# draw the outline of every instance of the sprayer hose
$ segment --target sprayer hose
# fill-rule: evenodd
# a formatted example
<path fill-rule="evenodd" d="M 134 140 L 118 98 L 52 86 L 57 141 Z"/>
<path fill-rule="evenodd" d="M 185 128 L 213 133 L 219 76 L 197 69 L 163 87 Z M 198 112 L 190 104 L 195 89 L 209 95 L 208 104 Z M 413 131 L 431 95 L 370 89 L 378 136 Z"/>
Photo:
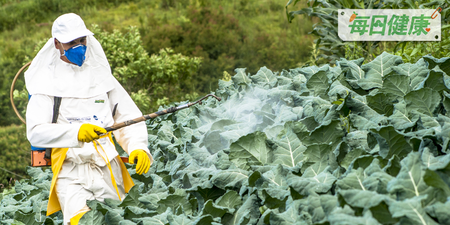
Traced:
<path fill-rule="evenodd" d="M 18 71 L 13 80 L 10 91 L 10 99 L 13 109 L 14 110 L 16 114 L 23 123 L 26 124 L 26 123 L 25 119 L 21 116 L 16 107 L 14 103 L 13 96 L 14 87 L 17 80 L 19 76 L 25 68 L 29 66 L 32 63 L 30 62 L 29 62 L 26 64 Z"/>

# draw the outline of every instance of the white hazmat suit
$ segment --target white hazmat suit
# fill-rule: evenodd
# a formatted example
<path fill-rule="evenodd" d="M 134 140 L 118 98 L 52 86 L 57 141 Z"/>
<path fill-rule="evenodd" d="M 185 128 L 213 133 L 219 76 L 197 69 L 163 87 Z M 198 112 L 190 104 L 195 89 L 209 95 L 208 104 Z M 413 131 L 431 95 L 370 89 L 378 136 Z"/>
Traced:
<path fill-rule="evenodd" d="M 63 151 L 52 150 L 52 169 L 54 173 L 47 215 L 51 214 L 59 210 L 58 203 L 64 215 L 64 224 L 69 224 L 71 218 L 78 214 L 89 210 L 86 205 L 86 201 L 95 199 L 102 201 L 106 198 L 123 200 L 125 194 L 133 184 L 125 168 L 121 162 L 110 135 L 88 143 L 79 141 L 77 137 L 80 127 L 84 123 L 88 123 L 105 128 L 121 122 L 142 116 L 142 114 L 125 90 L 112 75 L 109 64 L 100 44 L 92 35 L 88 35 L 86 58 L 82 67 L 64 62 L 60 58 L 60 52 L 55 47 L 54 38 L 50 39 L 33 60 L 29 68 L 25 73 L 26 86 L 31 97 L 28 104 L 26 116 L 27 126 L 27 136 L 31 144 L 36 147 L 51 148 L 59 148 Z M 136 149 L 143 149 L 152 160 L 148 147 L 148 135 L 145 123 L 138 123 L 113 132 L 114 136 L 123 149 L 129 154 Z M 52 123 L 54 96 L 62 97 L 57 123 Z M 53 162 L 58 157 L 64 157 L 57 162 Z M 128 188 L 124 183 L 124 179 L 128 181 Z M 57 197 L 52 199 L 54 192 Z"/>

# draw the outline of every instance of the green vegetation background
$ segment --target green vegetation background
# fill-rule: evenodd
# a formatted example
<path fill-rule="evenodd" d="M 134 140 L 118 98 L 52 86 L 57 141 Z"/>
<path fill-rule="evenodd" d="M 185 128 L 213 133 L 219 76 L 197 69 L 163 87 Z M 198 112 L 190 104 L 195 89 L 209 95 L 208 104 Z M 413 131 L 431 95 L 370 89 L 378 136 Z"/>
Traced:
<path fill-rule="evenodd" d="M 157 85 L 149 86 L 150 90 L 131 90 L 142 95 L 148 94 L 159 98 L 144 98 L 143 101 L 151 100 L 150 104 L 140 107 L 145 109 L 144 113 L 150 113 L 161 105 L 185 100 L 211 92 L 217 88 L 218 79 L 234 74 L 234 68 L 247 68 L 246 72 L 255 73 L 263 65 L 274 71 L 298 67 L 308 59 L 314 37 L 308 35 L 312 28 L 312 21 L 305 17 L 296 17 L 290 25 L 286 18 L 285 1 L 273 0 L 218 0 L 214 1 L 200 0 L 100 0 L 92 1 L 82 0 L 78 1 L 66 0 L 0 0 L 0 158 L 0 188 L 12 185 L 15 180 L 26 176 L 25 167 L 30 164 L 29 144 L 26 138 L 25 129 L 12 110 L 9 98 L 9 91 L 13 77 L 22 66 L 33 58 L 42 42 L 50 39 L 52 22 L 61 14 L 72 12 L 79 14 L 85 21 L 89 29 L 94 29 L 100 31 L 96 38 L 109 37 L 104 40 L 116 40 L 131 38 L 140 38 L 137 43 L 139 48 L 130 47 L 150 56 L 161 56 L 164 60 L 162 49 L 169 48 L 173 50 L 172 54 L 181 54 L 174 59 L 178 62 L 188 62 L 196 57 L 200 59 L 194 66 L 181 65 L 190 70 L 187 76 L 164 77 Z M 121 63 L 126 59 L 118 56 L 110 63 L 119 71 Z M 24 84 L 22 74 L 15 87 L 23 96 Z M 20 101 L 16 103 L 22 112 L 27 101 Z M 143 74 L 134 74 L 134 83 Z M 156 58 L 147 62 L 155 62 L 160 58 Z M 156 89 L 160 95 L 150 92 Z M 118 32 L 119 38 L 112 39 Z M 185 61 L 179 59 L 183 57 L 188 57 Z M 183 88 L 175 91 L 173 87 Z M 132 34 L 137 30 L 140 34 Z"/>

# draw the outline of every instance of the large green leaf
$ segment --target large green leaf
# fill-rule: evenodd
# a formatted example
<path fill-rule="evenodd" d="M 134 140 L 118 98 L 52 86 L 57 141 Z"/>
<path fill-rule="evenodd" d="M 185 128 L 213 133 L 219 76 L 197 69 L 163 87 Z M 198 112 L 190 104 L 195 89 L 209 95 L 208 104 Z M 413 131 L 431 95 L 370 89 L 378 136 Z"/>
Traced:
<path fill-rule="evenodd" d="M 290 191 L 286 188 L 265 188 L 259 190 L 258 195 L 261 199 L 262 201 L 261 203 L 265 205 L 267 208 L 272 209 L 282 208 L 285 207 L 286 203 L 287 200 L 290 195 Z"/>
<path fill-rule="evenodd" d="M 222 217 L 227 211 L 228 210 L 224 207 L 219 206 L 215 204 L 212 200 L 208 200 L 205 204 L 203 208 L 203 210 L 202 214 L 205 215 L 210 215 L 214 217 Z"/>
<path fill-rule="evenodd" d="M 379 114 L 378 112 L 371 108 L 365 96 L 353 95 L 352 93 L 351 97 L 346 99 L 345 103 L 348 108 L 352 113 L 349 116 L 353 123 L 352 125 L 361 130 L 366 130 L 369 128 L 373 128 L 378 127 L 381 125 L 386 124 L 387 120 L 385 116 Z"/>
<path fill-rule="evenodd" d="M 400 172 L 397 177 L 391 180 L 388 184 L 388 191 L 396 195 L 399 200 L 404 200 L 413 198 L 417 197 L 421 197 L 428 196 L 424 200 L 426 205 L 427 204 L 432 201 L 434 201 L 438 198 L 442 198 L 440 191 L 426 184 L 423 178 L 424 172 L 422 164 L 420 160 L 420 154 L 413 152 L 401 161 L 402 166 Z"/>
<path fill-rule="evenodd" d="M 337 181 L 336 184 L 339 189 L 346 190 L 361 190 L 366 191 L 367 189 L 364 185 L 363 183 L 367 176 L 364 172 L 363 168 L 358 168 L 357 170 L 353 170 L 348 173 L 345 177 Z"/>
<path fill-rule="evenodd" d="M 258 179 L 254 182 L 254 186 L 258 189 L 258 195 L 261 199 L 263 204 L 270 209 L 274 209 L 284 207 L 286 203 L 287 199 L 290 195 L 287 178 L 288 171 L 287 167 L 280 165 L 276 165 L 278 166 L 273 166 L 271 170 L 267 171 L 260 175 Z M 262 173 L 265 170 L 261 170 Z M 258 171 L 254 173 L 260 173 Z"/>
<path fill-rule="evenodd" d="M 431 70 L 425 80 L 420 84 L 419 83 L 419 87 L 426 87 L 432 89 L 441 93 L 443 91 L 449 91 L 449 89 L 446 85 L 449 81 L 450 77 L 447 75 L 441 70 L 437 68 Z"/>
<path fill-rule="evenodd" d="M 303 112 L 303 116 L 306 117 L 313 116 L 317 122 L 321 123 L 329 110 L 333 106 L 330 102 L 318 97 L 312 97 L 294 96 L 294 101 L 296 105 L 297 106 L 301 106 L 304 108 Z"/>
<path fill-rule="evenodd" d="M 437 203 L 427 207 L 425 209 L 428 214 L 429 215 L 434 218 L 436 218 L 440 225 L 441 224 L 449 224 L 450 222 L 450 214 L 448 213 L 450 209 L 450 201 L 446 201 L 445 204 L 441 202 L 437 202 Z"/>
<path fill-rule="evenodd" d="M 324 71 L 320 70 L 320 71 L 312 75 L 310 79 L 307 81 L 306 85 L 309 90 L 313 92 L 313 96 L 318 96 L 324 99 L 327 99 L 328 97 L 326 94 L 329 87 L 330 86 L 327 75 L 327 71 Z"/>
<path fill-rule="evenodd" d="M 136 218 L 132 219 L 133 222 L 138 222 L 136 223 L 145 225 L 160 224 L 167 224 L 169 215 L 173 214 L 169 207 L 166 212 L 162 213 L 159 214 L 152 217 L 148 217 Z"/>
<path fill-rule="evenodd" d="M 343 59 L 337 61 L 337 64 L 343 69 L 348 68 L 348 72 L 345 75 L 346 80 L 353 88 L 358 89 L 359 87 L 357 84 L 357 82 L 365 77 L 365 72 L 366 71 L 362 70 L 361 66 L 364 60 L 364 58 L 360 58 L 360 59 L 348 61 L 349 60 Z"/>
<path fill-rule="evenodd" d="M 434 187 L 441 190 L 446 197 L 449 197 L 450 195 L 450 188 L 446 182 L 440 177 L 438 173 L 429 169 L 426 169 L 423 179 L 427 186 Z"/>
<path fill-rule="evenodd" d="M 434 155 L 429 148 L 425 148 L 422 153 L 421 156 L 421 161 L 423 165 L 427 168 L 435 171 L 436 170 L 442 169 L 449 165 L 450 161 L 450 155 L 436 156 L 434 156 Z"/>
<path fill-rule="evenodd" d="M 156 214 L 157 214 L 157 212 L 148 210 L 148 209 L 138 207 L 134 206 L 126 206 L 123 214 L 123 218 L 130 220 L 134 218 L 145 217 L 152 216 Z M 120 223 L 122 217 L 119 213 L 115 213 L 116 217 L 117 215 L 117 219 Z M 106 220 L 107 222 L 113 218 L 109 219 L 108 220 L 108 215 L 105 215 Z M 107 212 L 110 213 L 112 213 L 112 211 Z"/>
<path fill-rule="evenodd" d="M 439 104 L 441 100 L 441 97 L 438 92 L 429 88 L 424 88 L 414 91 L 412 91 L 409 93 L 404 97 L 407 104 L 406 106 L 409 110 L 418 112 L 432 117 L 434 116 L 434 112 L 436 108 Z"/>
<path fill-rule="evenodd" d="M 174 195 L 169 195 L 165 198 L 160 200 L 158 203 L 159 206 L 157 210 L 158 213 L 164 213 L 170 207 L 172 211 L 176 211 L 177 207 L 182 206 L 183 206 L 184 211 L 188 214 L 192 211 L 191 206 L 187 198 L 186 194 L 179 195 L 181 194 L 172 194 Z"/>
<path fill-rule="evenodd" d="M 381 55 L 377 56 L 374 60 L 369 63 L 363 65 L 362 68 L 365 72 L 365 78 L 358 80 L 358 85 L 365 90 L 370 90 L 376 88 L 381 88 L 383 85 L 383 77 L 386 76 L 392 72 L 392 68 L 402 63 L 402 60 L 400 56 L 393 55 L 383 52 Z"/>
<path fill-rule="evenodd" d="M 411 82 L 410 84 L 411 90 L 415 90 L 418 89 L 419 84 L 424 80 L 427 75 L 429 70 L 427 68 L 423 62 L 418 62 L 414 64 L 408 63 L 402 64 L 395 66 L 392 68 L 398 75 L 402 75 L 410 77 Z"/>
<path fill-rule="evenodd" d="M 99 211 L 95 210 L 91 210 L 83 215 L 79 221 L 79 224 L 92 225 L 99 225 L 104 223 L 105 222 L 103 214 Z"/>
<path fill-rule="evenodd" d="M 370 209 L 371 212 L 373 216 L 379 223 L 384 224 L 395 224 L 400 220 L 397 218 L 393 218 L 392 215 L 389 210 L 389 205 L 384 201 L 383 201 L 379 204 L 371 208 Z"/>
<path fill-rule="evenodd" d="M 331 195 L 320 195 L 312 194 L 314 195 L 309 195 L 306 199 L 304 198 L 298 201 L 294 201 L 294 203 L 298 202 L 300 203 L 299 208 L 301 210 L 301 214 L 306 214 L 311 217 L 311 222 L 314 224 L 319 224 L 324 223 L 328 221 L 328 217 L 338 206 L 337 196 Z M 288 204 L 292 205 L 293 203 Z"/>
<path fill-rule="evenodd" d="M 14 217 L 17 220 L 23 223 L 23 224 L 30 225 L 36 225 L 41 224 L 42 221 L 36 221 L 35 217 L 35 213 L 32 212 L 28 213 L 24 213 L 20 210 L 15 212 Z"/>
<path fill-rule="evenodd" d="M 338 213 L 338 211 L 336 211 L 328 217 L 331 224 L 347 224 L 368 225 L 380 225 L 380 223 L 374 218 L 370 212 L 371 211 L 366 211 L 362 217 L 353 215 L 346 213 Z"/>
<path fill-rule="evenodd" d="M 236 74 L 232 77 L 232 79 L 235 84 L 242 85 L 247 85 L 251 83 L 251 79 L 249 78 L 245 72 L 245 69 L 241 68 L 237 69 L 235 69 Z"/>
<path fill-rule="evenodd" d="M 332 150 L 333 149 L 342 141 L 342 137 L 344 136 L 344 132 L 342 127 L 341 126 L 340 121 L 336 120 L 332 120 L 329 124 L 325 124 L 316 128 L 315 130 L 311 132 L 310 137 L 310 141 L 311 143 L 324 144 L 331 145 Z"/>
<path fill-rule="evenodd" d="M 264 87 L 266 87 L 266 86 L 270 88 L 274 87 L 277 83 L 277 78 L 273 73 L 273 72 L 265 67 L 263 67 L 256 73 L 257 74 L 249 77 L 253 80 L 253 82 Z"/>
<path fill-rule="evenodd" d="M 278 140 L 274 143 L 276 143 L 274 153 L 273 151 L 274 164 L 281 164 L 285 165 L 289 167 L 295 167 L 296 165 L 304 160 L 303 154 L 307 147 L 303 145 L 295 133 L 291 129 L 287 129 L 286 133 Z"/>
<path fill-rule="evenodd" d="M 389 210 L 394 218 L 401 218 L 405 224 L 411 224 L 434 225 L 438 225 L 432 218 L 431 219 L 422 207 L 421 200 L 419 196 L 414 198 L 407 199 L 400 201 L 392 202 L 389 207 Z"/>
<path fill-rule="evenodd" d="M 253 194 L 253 195 L 248 196 L 248 198 L 244 201 L 242 205 L 233 215 L 222 218 L 222 224 L 227 225 L 235 225 L 254 224 L 256 223 L 261 214 L 258 208 L 257 196 Z"/>
<path fill-rule="evenodd" d="M 286 187 L 288 186 L 287 177 L 288 171 L 283 165 L 279 164 L 278 165 L 272 166 L 272 169 L 267 171 L 262 174 L 261 175 L 260 179 L 258 182 L 257 186 L 266 187 L 273 187 L 275 188 Z"/>
<path fill-rule="evenodd" d="M 120 225 L 124 220 L 123 215 L 117 213 L 113 211 L 107 211 L 105 215 L 105 223 L 107 224 L 116 225 Z M 131 222 L 133 224 L 130 220 L 129 222 Z"/>
<path fill-rule="evenodd" d="M 350 114 L 349 116 L 350 124 L 358 130 L 369 130 L 374 128 L 378 128 L 380 124 L 376 121 L 382 117 L 372 117 L 373 120 L 372 121 L 370 117 L 364 117 L 357 114 Z"/>
<path fill-rule="evenodd" d="M 204 147 L 200 148 L 195 145 L 191 145 L 190 148 L 188 155 L 192 156 L 187 159 L 191 159 L 195 160 L 198 165 L 204 167 L 202 168 L 206 168 L 210 167 L 216 163 L 218 159 L 218 153 L 221 151 L 211 153 L 206 147 Z M 173 167 L 179 167 L 179 165 L 175 164 L 174 163 Z M 190 164 L 190 161 L 185 163 Z"/>
<path fill-rule="evenodd" d="M 184 187 L 188 192 L 195 191 L 205 191 L 209 192 L 210 191 L 214 193 L 216 191 L 212 190 L 213 186 L 210 180 L 210 177 L 218 172 L 217 168 L 213 165 L 210 165 L 210 167 L 201 166 L 193 162 L 183 170 L 179 171 L 173 178 L 177 177 L 182 178 L 182 182 Z"/>
<path fill-rule="evenodd" d="M 348 149 L 345 147 L 345 143 L 340 146 L 339 155 L 338 161 L 340 166 L 347 170 L 354 168 L 363 167 L 357 162 L 360 161 L 365 161 L 366 159 L 364 158 L 368 157 L 371 158 L 366 160 L 370 165 L 370 162 L 373 158 L 368 155 L 367 154 L 363 149 L 359 148 Z M 356 163 L 357 165 L 354 164 Z"/>
<path fill-rule="evenodd" d="M 301 177 L 295 176 L 297 175 L 292 175 L 288 176 L 288 180 L 289 186 L 299 193 L 303 195 L 307 195 L 315 193 L 326 193 L 330 190 L 336 179 L 331 173 L 326 170 L 328 166 L 326 162 L 318 162 L 307 168 Z"/>
<path fill-rule="evenodd" d="M 382 169 L 383 165 L 379 165 L 381 164 L 381 160 L 378 158 L 374 158 L 370 165 L 369 166 L 365 168 L 364 173 L 366 174 L 366 178 L 363 182 L 364 187 L 366 187 L 366 189 L 371 191 L 375 191 L 380 194 L 388 194 L 387 188 L 388 184 L 393 178 L 390 174 L 385 171 L 388 171 L 388 164 L 390 168 L 391 170 L 393 166 L 394 167 L 391 162 L 388 162 L 386 166 Z M 390 166 L 389 163 L 390 163 L 392 164 Z"/>
<path fill-rule="evenodd" d="M 395 99 L 396 98 L 391 95 L 383 93 L 377 93 L 376 95 L 372 96 L 368 96 L 366 97 L 368 106 L 374 110 L 378 113 L 387 116 L 393 115 L 394 107 L 393 103 Z"/>
<path fill-rule="evenodd" d="M 138 199 L 149 209 L 156 210 L 158 207 L 158 202 L 163 199 L 164 199 L 169 195 L 168 191 L 164 192 L 152 193 L 147 193 L 143 196 Z"/>
<path fill-rule="evenodd" d="M 231 143 L 229 157 L 231 161 L 235 161 L 239 162 L 246 161 L 238 164 L 243 165 L 248 165 L 241 169 L 246 169 L 252 165 L 263 165 L 268 164 L 273 162 L 273 153 L 266 143 L 266 135 L 261 132 L 256 132 L 243 137 L 242 137 L 237 141 L 232 144 Z"/>
<path fill-rule="evenodd" d="M 450 59 L 449 57 L 445 57 L 440 59 L 437 59 L 431 56 L 432 55 L 428 55 L 423 57 L 424 61 L 426 61 L 429 70 L 430 69 L 434 69 L 437 65 L 442 70 L 448 75 L 450 75 Z"/>
<path fill-rule="evenodd" d="M 165 121 L 161 123 L 162 126 L 158 129 L 158 133 L 157 133 L 159 140 L 163 140 L 169 142 L 175 141 L 179 141 L 179 137 L 176 136 L 173 132 L 173 123 L 170 121 Z"/>
<path fill-rule="evenodd" d="M 229 213 L 233 214 L 235 212 L 236 208 L 242 204 L 242 200 L 238 193 L 234 191 L 230 190 L 229 189 L 226 193 L 216 200 L 216 202 L 215 202 L 218 206 L 225 207 L 227 208 Z"/>
<path fill-rule="evenodd" d="M 372 129 L 371 132 L 376 138 L 379 145 L 380 149 L 379 155 L 384 158 L 389 158 L 395 155 L 401 157 L 403 157 L 413 150 L 412 149 L 411 145 L 405 140 L 403 135 L 399 133 L 391 126 L 386 126 L 388 127 L 383 127 L 378 130 Z"/>
<path fill-rule="evenodd" d="M 216 186 L 225 190 L 225 189 L 230 188 L 240 188 L 240 187 L 248 182 L 249 175 L 247 171 L 242 170 L 238 169 L 230 169 L 223 171 L 219 171 L 211 177 L 211 182 Z"/>
<path fill-rule="evenodd" d="M 394 126 L 395 129 L 399 130 L 403 130 L 407 128 L 409 128 L 415 125 L 417 120 L 419 119 L 419 115 L 410 113 L 411 109 L 407 108 L 406 103 L 402 102 L 394 105 L 394 110 L 393 114 L 389 117 L 390 124 Z"/>
<path fill-rule="evenodd" d="M 353 189 L 351 190 L 340 190 L 337 195 L 342 208 L 344 205 L 348 205 L 354 208 L 370 209 L 371 208 L 375 207 L 381 203 L 383 201 L 391 202 L 393 200 L 388 197 L 388 196 L 376 193 L 376 192 L 364 190 Z"/>
<path fill-rule="evenodd" d="M 357 130 L 346 134 L 346 137 L 344 137 L 344 141 L 350 148 L 355 149 L 359 148 L 367 152 L 370 152 L 371 150 L 368 141 L 368 132 L 366 131 Z"/>
<path fill-rule="evenodd" d="M 331 97 L 330 101 L 333 101 L 334 105 L 335 104 L 343 101 L 341 100 L 346 97 L 352 92 L 353 92 L 351 88 L 347 87 L 346 85 L 342 83 L 338 80 L 335 80 L 331 85 L 329 89 L 328 95 Z"/>
<path fill-rule="evenodd" d="M 120 207 L 127 206 L 136 206 L 141 207 L 143 206 L 141 202 L 138 200 L 140 196 L 139 188 L 137 186 L 133 186 L 123 200 L 120 206 Z"/>
<path fill-rule="evenodd" d="M 308 66 L 310 67 L 301 68 L 297 69 L 298 72 L 302 74 L 308 79 L 313 75 L 317 73 L 320 70 L 324 68 L 320 68 L 316 66 Z"/>
<path fill-rule="evenodd" d="M 450 94 L 448 92 L 444 91 L 443 92 L 443 105 L 446 111 L 446 114 L 444 115 L 449 116 L 450 112 Z"/>
<path fill-rule="evenodd" d="M 332 156 L 332 146 L 327 144 L 312 144 L 310 145 L 309 145 L 304 153 L 305 158 L 303 162 L 302 171 L 303 172 L 309 166 L 321 161 L 328 160 L 332 162 L 336 159 Z"/>
<path fill-rule="evenodd" d="M 173 225 L 193 225 L 194 223 L 188 216 L 184 215 L 168 215 L 167 218 L 170 224 Z"/>
<path fill-rule="evenodd" d="M 383 86 L 381 90 L 380 91 L 384 93 L 396 96 L 402 98 L 411 91 L 410 82 L 410 78 L 409 76 L 401 75 L 389 75 L 384 77 L 383 82 Z"/>
<path fill-rule="evenodd" d="M 270 222 L 271 224 L 290 225 L 298 225 L 309 224 L 305 221 L 302 221 L 300 215 L 298 207 L 299 202 L 297 201 L 298 202 L 294 202 L 288 206 L 287 210 L 281 213 L 278 213 L 272 212 L 270 216 Z"/>

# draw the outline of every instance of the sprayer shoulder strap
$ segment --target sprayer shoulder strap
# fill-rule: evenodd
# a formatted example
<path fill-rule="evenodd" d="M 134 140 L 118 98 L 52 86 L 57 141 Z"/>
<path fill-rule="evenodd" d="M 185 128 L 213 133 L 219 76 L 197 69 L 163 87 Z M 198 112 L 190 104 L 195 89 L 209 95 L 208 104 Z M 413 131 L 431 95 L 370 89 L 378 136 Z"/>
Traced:
<path fill-rule="evenodd" d="M 59 115 L 59 111 L 61 103 L 61 101 L 62 97 L 59 97 L 55 96 L 54 99 L 53 114 L 52 119 L 52 123 L 56 123 Z"/>
<path fill-rule="evenodd" d="M 56 123 L 59 115 L 59 111 L 61 103 L 61 101 L 62 97 L 60 97 L 54 96 L 53 114 L 52 119 L 52 123 Z M 47 159 L 51 159 L 51 154 L 52 148 L 47 148 L 46 147 L 45 154 L 44 158 Z"/>

